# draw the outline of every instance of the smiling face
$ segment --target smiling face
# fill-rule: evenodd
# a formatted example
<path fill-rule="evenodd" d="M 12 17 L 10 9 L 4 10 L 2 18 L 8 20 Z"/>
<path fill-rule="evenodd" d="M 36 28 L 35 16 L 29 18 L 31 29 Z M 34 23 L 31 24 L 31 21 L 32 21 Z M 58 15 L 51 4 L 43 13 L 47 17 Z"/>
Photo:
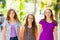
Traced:
<path fill-rule="evenodd" d="M 45 12 L 45 16 L 48 18 L 52 17 L 51 16 L 51 11 L 50 10 L 46 10 Z"/>
<path fill-rule="evenodd" d="M 28 17 L 28 23 L 32 23 L 33 21 L 33 17 L 34 16 L 30 15 Z"/>
<path fill-rule="evenodd" d="M 17 16 L 17 14 L 14 9 L 10 9 L 7 14 L 7 19 L 6 17 L 7 20 L 14 19 L 19 22 L 20 22 Z"/>
<path fill-rule="evenodd" d="M 14 18 L 15 14 L 14 11 L 11 11 L 9 16 L 11 17 L 9 18 Z"/>
<path fill-rule="evenodd" d="M 53 14 L 51 9 L 46 9 L 44 12 L 45 20 L 47 19 L 45 18 L 50 18 L 51 20 L 55 20 L 53 18 Z"/>

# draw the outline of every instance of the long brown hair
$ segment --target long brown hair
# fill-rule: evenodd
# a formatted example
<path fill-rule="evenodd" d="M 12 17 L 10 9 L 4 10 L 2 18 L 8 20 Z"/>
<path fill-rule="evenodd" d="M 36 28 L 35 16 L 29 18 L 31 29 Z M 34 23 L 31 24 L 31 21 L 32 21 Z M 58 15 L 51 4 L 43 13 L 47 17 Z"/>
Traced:
<path fill-rule="evenodd" d="M 53 17 L 53 13 L 51 9 L 47 9 L 43 12 L 45 13 L 46 10 L 49 10 L 51 12 L 51 16 L 50 17 L 52 21 L 54 21 Z M 44 15 L 44 16 L 45 21 L 47 17 Z"/>
<path fill-rule="evenodd" d="M 7 18 L 5 19 L 10 20 L 10 16 L 9 16 L 11 11 L 13 11 L 15 13 L 14 18 L 16 21 L 20 22 L 17 16 L 17 14 L 14 9 L 10 9 L 7 14 Z"/>
<path fill-rule="evenodd" d="M 33 16 L 32 28 L 32 32 L 35 36 L 35 34 L 37 30 L 37 26 L 35 20 L 35 18 L 33 14 L 29 14 L 26 19 L 25 28 L 26 33 L 27 32 L 28 20 L 29 15 Z"/>

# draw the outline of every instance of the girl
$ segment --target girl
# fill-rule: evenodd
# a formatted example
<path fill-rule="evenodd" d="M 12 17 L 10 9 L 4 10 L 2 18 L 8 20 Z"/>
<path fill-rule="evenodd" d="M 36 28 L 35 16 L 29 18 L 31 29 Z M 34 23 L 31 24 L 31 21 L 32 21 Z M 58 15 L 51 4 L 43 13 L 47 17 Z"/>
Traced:
<path fill-rule="evenodd" d="M 19 19 L 18 20 L 17 15 L 14 9 L 10 9 L 8 12 L 7 17 L 3 24 L 3 40 L 20 40 L 20 27 L 21 25 Z"/>
<path fill-rule="evenodd" d="M 37 40 L 37 26 L 35 21 L 35 17 L 31 14 L 29 14 L 26 19 L 26 22 L 22 29 L 22 40 Z"/>
<path fill-rule="evenodd" d="M 39 37 L 40 35 L 39 40 L 58 40 L 58 36 L 57 33 L 58 35 L 57 29 L 57 25 L 58 27 L 57 21 L 53 19 L 53 14 L 51 9 L 46 9 L 44 12 L 44 19 L 43 19 L 39 22 L 40 26 L 39 30 L 40 28 L 39 32 L 40 31 L 39 35 L 40 33 Z M 53 34 L 54 31 L 54 36 Z"/>

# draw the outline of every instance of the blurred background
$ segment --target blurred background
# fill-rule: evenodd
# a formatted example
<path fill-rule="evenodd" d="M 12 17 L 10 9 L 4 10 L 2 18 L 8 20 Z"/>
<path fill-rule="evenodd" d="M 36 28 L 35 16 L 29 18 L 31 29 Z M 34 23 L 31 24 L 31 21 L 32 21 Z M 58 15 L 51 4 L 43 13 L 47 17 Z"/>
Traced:
<path fill-rule="evenodd" d="M 27 15 L 30 13 L 35 15 L 37 23 L 40 22 L 38 21 L 44 17 L 44 11 L 47 7 L 48 8 L 52 9 L 54 15 L 54 19 L 56 19 L 57 20 L 59 25 L 58 26 L 58 37 L 60 37 L 59 33 L 60 35 L 60 26 L 59 28 L 60 24 L 60 0 L 0 0 L 0 40 L 1 40 L 2 32 L 1 33 L 2 28 L 1 24 L 2 24 L 6 17 L 6 15 L 9 9 L 15 9 L 16 13 L 17 11 L 18 18 L 19 18 L 21 23 L 24 24 L 26 16 Z M 60 40 L 60 38 L 57 39 Z"/>

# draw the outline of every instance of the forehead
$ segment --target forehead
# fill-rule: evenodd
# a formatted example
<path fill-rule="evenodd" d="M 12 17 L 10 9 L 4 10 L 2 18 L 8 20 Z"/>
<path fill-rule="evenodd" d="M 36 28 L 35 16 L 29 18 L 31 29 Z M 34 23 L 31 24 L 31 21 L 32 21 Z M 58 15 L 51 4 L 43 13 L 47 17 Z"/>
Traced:
<path fill-rule="evenodd" d="M 32 17 L 33 19 L 33 15 L 29 15 L 28 17 Z"/>
<path fill-rule="evenodd" d="M 10 14 L 15 14 L 15 12 L 14 11 L 10 11 Z"/>
<path fill-rule="evenodd" d="M 12 11 L 14 10 L 10 11 L 10 13 L 15 11 Z"/>
<path fill-rule="evenodd" d="M 52 12 L 48 9 L 46 10 L 44 11 L 46 12 Z"/>

